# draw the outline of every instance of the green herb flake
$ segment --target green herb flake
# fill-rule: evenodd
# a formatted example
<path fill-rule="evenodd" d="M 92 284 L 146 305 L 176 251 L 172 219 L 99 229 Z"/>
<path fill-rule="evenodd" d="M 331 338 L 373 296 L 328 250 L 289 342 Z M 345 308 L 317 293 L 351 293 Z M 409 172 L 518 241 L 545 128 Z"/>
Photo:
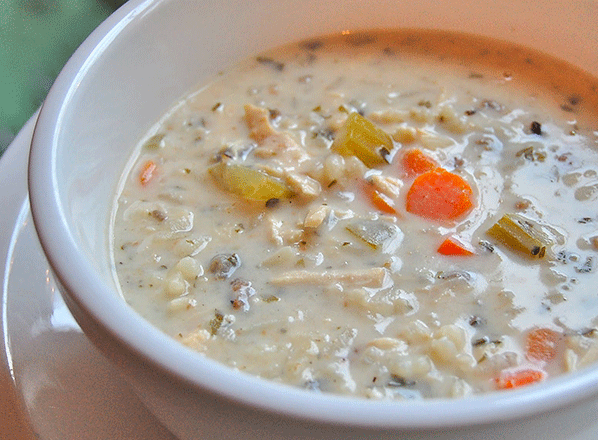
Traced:
<path fill-rule="evenodd" d="M 209 323 L 210 331 L 212 336 L 216 335 L 223 322 L 224 318 L 223 314 L 216 310 L 215 313 L 214 317 Z"/>
<path fill-rule="evenodd" d="M 144 144 L 144 149 L 155 150 L 160 148 L 163 146 L 163 142 L 162 142 L 165 136 L 165 134 L 164 133 L 160 133 L 150 137 Z"/>
<path fill-rule="evenodd" d="M 281 71 L 284 70 L 285 65 L 281 62 L 275 60 L 269 57 L 259 56 L 257 58 L 256 56 L 256 61 L 261 64 L 266 65 L 271 67 L 277 71 Z"/>
<path fill-rule="evenodd" d="M 391 374 L 390 381 L 389 379 L 388 386 L 393 387 L 411 387 L 415 386 L 416 382 L 414 380 L 410 380 L 396 374 Z"/>

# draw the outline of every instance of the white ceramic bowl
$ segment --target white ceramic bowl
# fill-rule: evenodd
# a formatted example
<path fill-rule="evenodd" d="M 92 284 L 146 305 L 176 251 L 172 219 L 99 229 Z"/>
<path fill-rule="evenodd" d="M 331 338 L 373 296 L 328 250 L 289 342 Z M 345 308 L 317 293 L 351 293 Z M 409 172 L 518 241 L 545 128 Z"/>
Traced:
<path fill-rule="evenodd" d="M 271 383 L 232 370 L 192 352 L 163 335 L 126 306 L 115 290 L 108 252 L 108 218 L 118 178 L 137 141 L 170 105 L 201 81 L 241 57 L 297 39 L 345 30 L 406 27 L 437 28 L 470 32 L 521 43 L 554 54 L 598 75 L 598 0 L 538 0 L 534 1 L 424 0 L 397 1 L 233 0 L 131 0 L 97 29 L 74 55 L 55 83 L 41 111 L 35 131 L 30 160 L 30 195 L 34 220 L 44 250 L 71 311 L 89 338 L 117 365 L 150 409 L 180 438 L 238 439 L 269 438 L 539 438 L 545 430 L 554 438 L 583 438 L 597 432 L 594 413 L 598 408 L 598 367 L 517 391 L 490 394 L 474 398 L 419 402 L 377 402 L 309 392 Z"/>

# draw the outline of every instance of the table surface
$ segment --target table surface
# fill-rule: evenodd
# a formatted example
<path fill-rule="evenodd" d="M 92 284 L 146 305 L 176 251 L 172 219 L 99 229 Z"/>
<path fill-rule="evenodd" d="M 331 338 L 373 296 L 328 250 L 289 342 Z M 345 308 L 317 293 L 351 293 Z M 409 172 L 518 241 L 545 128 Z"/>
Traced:
<path fill-rule="evenodd" d="M 88 35 L 113 11 L 125 1 L 122 0 L 1 0 L 0 5 L 0 82 L 0 155 L 2 154 L 26 122 L 41 104 L 57 75 L 73 52 Z"/>

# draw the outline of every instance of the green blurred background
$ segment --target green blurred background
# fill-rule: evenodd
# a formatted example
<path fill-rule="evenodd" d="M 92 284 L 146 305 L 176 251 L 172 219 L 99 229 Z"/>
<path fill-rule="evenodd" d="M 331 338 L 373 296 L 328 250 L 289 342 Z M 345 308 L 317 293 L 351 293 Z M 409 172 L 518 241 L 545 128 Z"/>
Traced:
<path fill-rule="evenodd" d="M 70 56 L 81 43 L 100 23 L 125 2 L 124 0 L 0 0 L 0 154 L 5 150 L 22 127 L 41 104 L 54 80 Z"/>

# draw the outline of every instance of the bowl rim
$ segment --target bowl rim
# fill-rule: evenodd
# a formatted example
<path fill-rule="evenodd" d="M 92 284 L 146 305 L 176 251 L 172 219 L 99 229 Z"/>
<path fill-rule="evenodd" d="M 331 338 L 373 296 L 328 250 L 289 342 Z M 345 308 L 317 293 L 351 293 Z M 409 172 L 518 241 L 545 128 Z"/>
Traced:
<path fill-rule="evenodd" d="M 78 84 L 86 79 L 87 70 L 125 29 L 163 2 L 159 0 L 130 0 L 110 16 L 90 35 L 73 55 L 57 78 L 41 108 L 32 139 L 28 171 L 28 184 L 32 216 L 40 241 L 57 281 L 61 284 L 69 306 L 78 308 L 120 346 L 175 381 L 198 390 L 205 390 L 231 400 L 269 412 L 306 420 L 350 426 L 386 429 L 432 429 L 483 424 L 518 419 L 557 409 L 590 398 L 598 393 L 598 366 L 552 379 L 544 383 L 507 392 L 496 392 L 459 399 L 445 399 L 417 401 L 375 401 L 347 396 L 311 392 L 265 380 L 234 370 L 182 346 L 141 318 L 113 295 L 104 294 L 110 288 L 100 277 L 79 247 L 72 232 L 68 230 L 64 209 L 59 202 L 56 168 L 59 130 L 67 123 L 62 119 Z"/>

